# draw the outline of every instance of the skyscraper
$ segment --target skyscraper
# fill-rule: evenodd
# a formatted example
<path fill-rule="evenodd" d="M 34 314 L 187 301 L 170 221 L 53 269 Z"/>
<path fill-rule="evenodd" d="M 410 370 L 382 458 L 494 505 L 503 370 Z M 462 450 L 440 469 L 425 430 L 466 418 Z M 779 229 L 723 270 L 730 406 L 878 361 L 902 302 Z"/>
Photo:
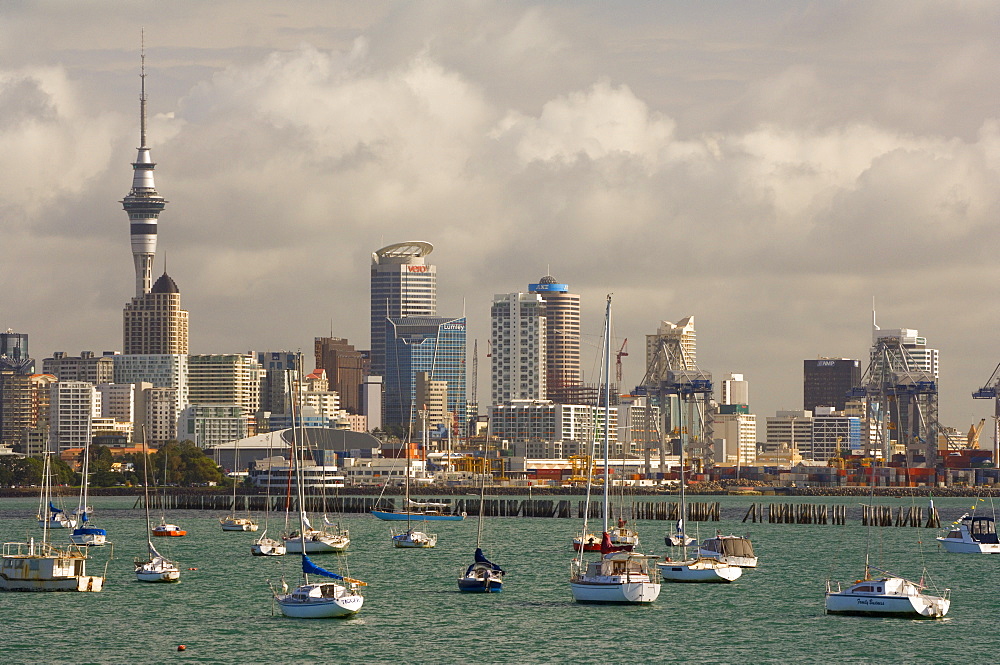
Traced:
<path fill-rule="evenodd" d="M 539 280 L 538 284 L 529 284 L 528 289 L 530 293 L 539 294 L 544 302 L 546 323 L 545 365 L 546 379 L 545 394 L 550 400 L 563 401 L 574 393 L 573 388 L 581 385 L 580 354 L 580 295 L 569 293 L 568 285 L 559 283 L 550 274 Z"/>
<path fill-rule="evenodd" d="M 425 257 L 433 251 L 431 243 L 420 241 L 409 241 L 386 246 L 372 254 L 371 279 L 371 374 L 384 376 L 386 369 L 386 320 L 402 317 L 432 317 L 436 315 L 436 266 L 425 263 Z"/>
<path fill-rule="evenodd" d="M 331 388 L 340 394 L 342 408 L 353 414 L 361 413 L 361 386 L 364 380 L 364 368 L 365 360 L 362 353 L 354 348 L 345 338 L 323 337 L 315 339 L 314 344 L 316 368 L 325 368 Z"/>
<path fill-rule="evenodd" d="M 17 333 L 8 327 L 6 332 L 0 334 L 0 370 L 7 370 L 22 374 L 31 374 L 34 370 L 34 360 L 29 356 L 28 345 L 28 335 L 24 333 Z"/>
<path fill-rule="evenodd" d="M 823 358 L 804 360 L 803 371 L 803 409 L 815 412 L 817 407 L 822 406 L 834 407 L 838 411 L 844 411 L 846 407 L 848 391 L 861 385 L 861 370 L 859 361 L 854 359 Z"/>
<path fill-rule="evenodd" d="M 123 353 L 128 354 L 176 354 L 183 355 L 188 353 L 188 311 L 181 309 L 180 292 L 174 280 L 164 273 L 156 282 L 148 293 L 135 297 L 126 306 L 123 313 L 124 326 L 123 339 Z"/>
<path fill-rule="evenodd" d="M 547 328 L 546 305 L 541 296 L 533 293 L 495 294 L 491 310 L 491 398 L 494 405 L 502 404 L 516 399 L 546 399 L 547 359 Z"/>
<path fill-rule="evenodd" d="M 402 426 L 404 430 L 417 423 L 416 380 L 418 372 L 426 372 L 428 381 L 443 381 L 447 383 L 447 406 L 452 420 L 462 418 L 465 412 L 466 392 L 465 358 L 466 354 L 466 318 L 416 317 L 389 318 L 386 323 L 386 357 L 384 425 Z"/>

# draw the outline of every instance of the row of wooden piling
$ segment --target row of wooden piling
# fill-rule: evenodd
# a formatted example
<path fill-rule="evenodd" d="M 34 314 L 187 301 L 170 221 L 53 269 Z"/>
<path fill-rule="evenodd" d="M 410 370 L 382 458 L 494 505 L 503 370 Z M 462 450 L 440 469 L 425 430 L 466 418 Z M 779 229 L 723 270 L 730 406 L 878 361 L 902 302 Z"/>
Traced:
<path fill-rule="evenodd" d="M 253 495 L 236 496 L 221 494 L 158 494 L 150 497 L 150 508 L 160 510 L 202 510 L 219 512 L 240 511 L 254 513 L 273 511 L 298 510 L 297 497 Z M 600 518 L 602 510 L 602 501 L 579 501 L 546 499 L 492 498 L 483 500 L 482 511 L 485 516 L 500 517 L 582 518 L 585 513 L 591 518 Z M 752 503 L 743 518 L 743 522 L 782 524 L 819 524 L 846 525 L 848 517 L 848 505 L 839 505 L 775 503 L 768 504 Z M 899 507 L 862 505 L 861 525 L 940 528 L 941 521 L 936 509 L 925 511 L 921 506 Z M 402 501 L 394 497 L 356 496 L 322 496 L 310 495 L 305 497 L 305 509 L 310 512 L 343 513 L 367 513 L 373 510 L 391 511 L 402 507 Z M 679 518 L 679 503 L 662 501 L 635 501 L 614 507 L 613 515 L 632 520 L 675 521 Z M 721 521 L 721 503 L 688 502 L 686 506 L 686 520 L 690 522 Z M 426 501 L 446 504 L 453 512 L 476 516 L 480 510 L 480 497 L 451 497 Z M 141 508 L 143 497 L 139 495 L 133 508 Z"/>

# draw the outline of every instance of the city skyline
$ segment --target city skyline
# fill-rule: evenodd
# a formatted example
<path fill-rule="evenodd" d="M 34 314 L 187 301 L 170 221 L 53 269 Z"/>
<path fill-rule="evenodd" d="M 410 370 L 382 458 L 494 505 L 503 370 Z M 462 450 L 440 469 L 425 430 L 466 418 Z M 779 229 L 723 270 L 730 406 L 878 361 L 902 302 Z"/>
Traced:
<path fill-rule="evenodd" d="M 330 5 L 315 2 L 214 4 L 178 3 L 167 7 L 102 3 L 82 7 L 23 4 L 0 13 L 0 107 L 3 111 L 0 212 L 8 222 L 0 260 L 0 326 L 30 335 L 32 356 L 118 349 L 122 306 L 134 293 L 134 273 L 119 202 L 137 152 L 140 30 L 145 25 L 149 149 L 157 159 L 157 186 L 172 201 L 159 218 L 158 276 L 167 261 L 191 314 L 191 354 L 302 348 L 329 331 L 367 349 L 370 252 L 393 242 L 428 240 L 440 271 L 438 312 L 467 316 L 469 342 L 488 339 L 490 298 L 552 273 L 581 295 L 584 381 L 596 381 L 603 295 L 615 292 L 615 338 L 630 340 L 624 386 L 632 387 L 643 375 L 641 340 L 662 321 L 697 316 L 699 366 L 715 374 L 742 373 L 750 384 L 752 409 L 761 416 L 801 407 L 802 360 L 823 356 L 868 359 L 872 296 L 883 328 L 917 328 L 941 354 L 941 422 L 960 429 L 992 413 L 993 404 L 970 398 L 1000 359 L 988 342 L 1000 316 L 988 307 L 996 270 L 988 252 L 995 229 L 1000 146 L 997 92 L 986 85 L 1000 60 L 995 34 L 1000 8 L 988 3 L 942 6 L 895 2 L 849 5 L 628 3 L 611 7 L 564 2 Z M 480 396 L 487 362 L 480 349 Z"/>

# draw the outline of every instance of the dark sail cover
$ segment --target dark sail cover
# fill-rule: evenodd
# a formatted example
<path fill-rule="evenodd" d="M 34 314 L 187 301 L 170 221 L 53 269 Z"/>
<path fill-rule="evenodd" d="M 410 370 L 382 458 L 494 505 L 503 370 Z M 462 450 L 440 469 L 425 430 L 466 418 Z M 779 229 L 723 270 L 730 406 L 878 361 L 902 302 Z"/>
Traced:
<path fill-rule="evenodd" d="M 467 574 L 471 572 L 475 568 L 476 564 L 481 564 L 488 565 L 490 569 L 501 573 L 506 573 L 499 565 L 488 560 L 485 556 L 481 548 L 477 548 L 475 551 L 474 558 L 475 563 L 467 568 Z"/>
<path fill-rule="evenodd" d="M 52 502 L 50 500 L 49 505 L 50 510 L 53 514 L 57 514 L 65 512 L 64 511 L 54 506 Z"/>
<path fill-rule="evenodd" d="M 308 556 L 303 554 L 302 559 L 302 569 L 304 573 L 318 575 L 338 580 L 345 580 L 345 578 L 340 575 L 336 574 L 318 566 L 311 561 Z"/>

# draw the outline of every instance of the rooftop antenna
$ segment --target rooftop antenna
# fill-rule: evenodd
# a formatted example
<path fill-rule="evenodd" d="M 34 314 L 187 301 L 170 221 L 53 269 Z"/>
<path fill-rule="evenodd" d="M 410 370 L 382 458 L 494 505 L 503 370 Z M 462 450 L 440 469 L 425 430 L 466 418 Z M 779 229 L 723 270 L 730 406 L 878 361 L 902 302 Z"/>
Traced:
<path fill-rule="evenodd" d="M 140 148 L 146 148 L 146 104 L 147 100 L 145 92 L 145 70 L 144 63 L 145 59 L 144 48 L 144 27 L 141 30 L 141 71 L 140 75 L 141 81 L 140 110 L 141 108 L 140 137 Z"/>

